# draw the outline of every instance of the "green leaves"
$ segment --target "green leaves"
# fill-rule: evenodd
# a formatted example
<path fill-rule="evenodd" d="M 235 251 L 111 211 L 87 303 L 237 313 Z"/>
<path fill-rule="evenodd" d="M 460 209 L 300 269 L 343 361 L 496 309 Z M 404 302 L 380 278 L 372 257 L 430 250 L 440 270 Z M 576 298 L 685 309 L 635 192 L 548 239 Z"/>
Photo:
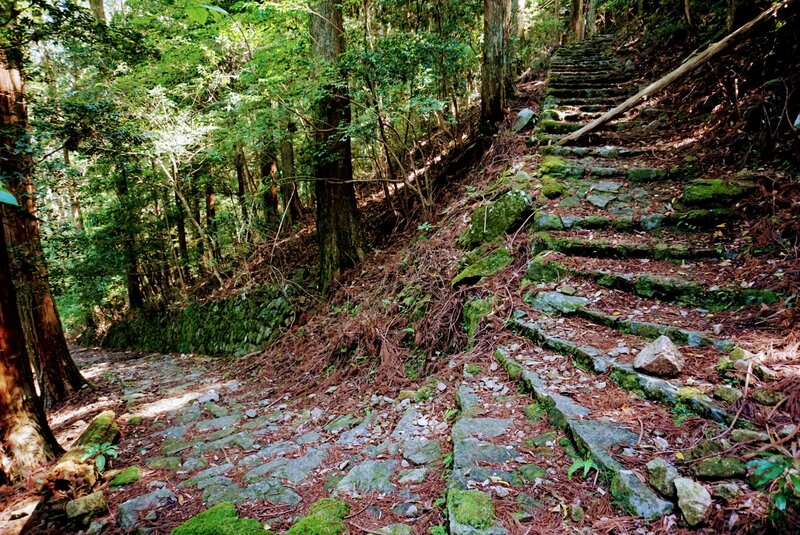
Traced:
<path fill-rule="evenodd" d="M 768 452 L 758 452 L 757 454 L 766 458 L 750 460 L 747 464 L 748 468 L 752 469 L 752 475 L 756 477 L 754 487 L 761 489 L 765 489 L 770 495 L 773 515 L 782 515 L 788 507 L 797 507 L 800 503 L 800 457 Z"/>
<path fill-rule="evenodd" d="M 203 25 L 207 20 L 210 13 L 216 22 L 220 21 L 225 16 L 230 15 L 227 11 L 217 6 L 206 4 L 201 4 L 191 1 L 187 1 L 185 8 L 187 16 L 193 21 Z"/>
<path fill-rule="evenodd" d="M 0 203 L 4 204 L 8 204 L 14 206 L 20 206 L 17 200 L 11 192 L 3 187 L 0 183 Z"/>
<path fill-rule="evenodd" d="M 95 462 L 98 472 L 102 472 L 105 470 L 107 463 L 107 457 L 116 458 L 118 457 L 119 453 L 118 447 L 109 442 L 105 442 L 97 444 L 93 444 L 88 447 L 80 459 L 83 461 L 94 457 Z"/>
<path fill-rule="evenodd" d="M 596 472 L 598 469 L 598 467 L 594 461 L 589 457 L 582 459 L 576 459 L 572 464 L 567 470 L 568 478 L 571 479 L 574 473 L 579 469 L 583 469 L 582 477 L 585 479 L 593 468 Z"/>

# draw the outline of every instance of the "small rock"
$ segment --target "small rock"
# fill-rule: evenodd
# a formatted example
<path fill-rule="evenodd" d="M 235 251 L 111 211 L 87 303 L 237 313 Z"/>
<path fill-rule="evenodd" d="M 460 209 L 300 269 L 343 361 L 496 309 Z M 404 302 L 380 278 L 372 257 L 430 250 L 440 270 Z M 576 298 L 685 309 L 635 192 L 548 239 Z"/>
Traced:
<path fill-rule="evenodd" d="M 66 507 L 66 513 L 68 518 L 79 518 L 77 517 L 92 518 L 104 514 L 108 508 L 103 491 L 98 491 L 86 496 L 67 502 Z"/>
<path fill-rule="evenodd" d="M 518 112 L 514 123 L 511 130 L 515 133 L 518 133 L 525 129 L 526 127 L 534 117 L 535 113 L 529 108 L 524 108 Z"/>
<path fill-rule="evenodd" d="M 757 403 L 768 406 L 773 406 L 778 404 L 785 396 L 783 393 L 765 389 L 761 387 L 760 389 L 754 390 L 751 395 L 752 399 Z"/>
<path fill-rule="evenodd" d="M 744 396 L 741 390 L 725 385 L 720 385 L 714 388 L 713 396 L 725 402 L 730 404 L 734 403 Z"/>
<path fill-rule="evenodd" d="M 250 419 L 255 418 L 256 418 L 258 414 L 256 410 L 254 409 L 250 409 L 244 412 L 245 416 Z"/>
<path fill-rule="evenodd" d="M 32 501 L 32 502 L 22 507 L 15 510 L 10 513 L 10 520 L 15 520 L 26 517 L 31 514 L 35 509 L 37 505 L 37 501 Z"/>
<path fill-rule="evenodd" d="M 96 520 L 91 522 L 86 532 L 86 535 L 98 535 L 104 531 L 107 526 L 109 522 L 106 520 Z"/>
<path fill-rule="evenodd" d="M 577 504 L 571 504 L 569 510 L 570 518 L 574 523 L 578 523 L 582 522 L 585 516 L 585 512 L 581 506 Z"/>
<path fill-rule="evenodd" d="M 657 436 L 653 438 L 653 442 L 656 447 L 661 451 L 665 451 L 670 448 L 669 447 L 669 442 L 665 439 Z"/>
<path fill-rule="evenodd" d="M 744 477 L 747 473 L 747 469 L 744 463 L 738 459 L 730 457 L 711 457 L 713 458 L 704 459 L 697 463 L 695 467 L 695 472 L 698 477 L 706 479 L 722 479 L 740 477 Z"/>
<path fill-rule="evenodd" d="M 766 433 L 757 431 L 742 429 L 734 429 L 731 433 L 731 440 L 736 443 L 748 442 L 752 441 L 763 442 L 769 441 L 769 435 Z"/>
<path fill-rule="evenodd" d="M 508 488 L 504 486 L 498 485 L 491 487 L 492 490 L 495 495 L 499 498 L 504 498 L 508 496 L 509 496 L 510 492 Z"/>
<path fill-rule="evenodd" d="M 701 523 L 705 518 L 712 504 L 711 496 L 707 489 L 702 485 L 688 478 L 677 478 L 674 482 L 675 487 L 678 498 L 678 505 L 687 523 L 691 526 L 695 526 Z"/>
<path fill-rule="evenodd" d="M 676 468 L 662 458 L 655 458 L 647 463 L 646 467 L 648 475 L 648 483 L 665 497 L 675 497 L 675 488 L 674 481 L 680 476 Z"/>
<path fill-rule="evenodd" d="M 558 291 L 563 294 L 570 296 L 574 296 L 577 291 L 576 288 L 570 285 L 565 284 L 558 288 Z"/>
<path fill-rule="evenodd" d="M 635 369 L 641 370 L 652 375 L 663 376 L 674 376 L 680 373 L 684 366 L 685 361 L 679 350 L 668 337 L 662 335 L 653 342 L 646 345 L 639 353 L 634 361 L 633 365 Z"/>
<path fill-rule="evenodd" d="M 210 390 L 205 394 L 198 399 L 198 403 L 202 404 L 210 402 L 215 402 L 219 401 L 220 397 L 218 393 L 214 390 Z"/>
<path fill-rule="evenodd" d="M 734 483 L 724 483 L 717 486 L 715 490 L 715 495 L 729 502 L 737 498 L 743 494 L 743 491 Z"/>
<path fill-rule="evenodd" d="M 443 392 L 447 389 L 447 385 L 445 383 L 439 382 L 437 385 L 437 389 L 439 392 Z"/>
<path fill-rule="evenodd" d="M 417 505 L 411 502 L 401 503 L 395 506 L 392 510 L 395 514 L 409 518 L 415 518 L 418 514 L 418 510 Z"/>

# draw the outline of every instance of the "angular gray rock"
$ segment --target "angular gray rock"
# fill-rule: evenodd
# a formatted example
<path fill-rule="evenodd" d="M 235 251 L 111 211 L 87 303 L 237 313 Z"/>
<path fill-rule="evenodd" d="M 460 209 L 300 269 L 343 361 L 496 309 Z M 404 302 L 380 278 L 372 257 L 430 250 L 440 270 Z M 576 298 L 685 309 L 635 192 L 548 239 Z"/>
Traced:
<path fill-rule="evenodd" d="M 674 481 L 680 476 L 676 468 L 664 459 L 660 458 L 655 458 L 650 461 L 646 465 L 648 476 L 648 481 L 652 487 L 656 489 L 662 495 L 668 497 L 675 497 L 675 490 Z"/>
<path fill-rule="evenodd" d="M 512 129 L 514 133 L 520 132 L 528 125 L 535 114 L 530 108 L 524 108 L 518 113 L 513 126 Z"/>
<path fill-rule="evenodd" d="M 688 478 L 677 478 L 674 482 L 675 487 L 678 498 L 678 505 L 687 523 L 691 526 L 695 526 L 701 523 L 705 518 L 712 504 L 711 496 L 707 489 L 702 485 Z"/>
<path fill-rule="evenodd" d="M 371 492 L 378 492 L 387 494 L 395 491 L 396 487 L 392 484 L 390 480 L 393 475 L 398 464 L 396 460 L 387 460 L 383 461 L 369 460 L 356 465 L 337 485 L 337 491 L 352 494 L 365 494 Z"/>
<path fill-rule="evenodd" d="M 682 370 L 685 364 L 685 360 L 679 350 L 668 337 L 662 335 L 653 342 L 646 345 L 639 353 L 635 359 L 633 365 L 634 369 L 640 370 L 652 375 L 669 377 L 678 375 Z"/>
<path fill-rule="evenodd" d="M 103 491 L 98 491 L 91 494 L 67 502 L 66 507 L 66 513 L 68 518 L 75 518 L 82 517 L 87 520 L 105 513 L 108 508 Z"/>

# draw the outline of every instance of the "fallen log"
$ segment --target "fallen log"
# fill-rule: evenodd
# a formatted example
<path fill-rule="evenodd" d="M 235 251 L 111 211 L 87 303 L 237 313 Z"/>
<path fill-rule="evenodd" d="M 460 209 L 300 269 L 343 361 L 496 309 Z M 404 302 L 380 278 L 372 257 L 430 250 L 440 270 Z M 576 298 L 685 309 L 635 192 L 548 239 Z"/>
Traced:
<path fill-rule="evenodd" d="M 115 444 L 120 438 L 120 430 L 115 420 L 115 411 L 105 411 L 95 417 L 69 450 L 48 473 L 45 484 L 49 489 L 66 491 L 75 497 L 82 491 L 88 492 L 96 483 L 98 476 L 94 458 L 84 458 L 88 449 L 92 446 L 107 443 Z"/>
<path fill-rule="evenodd" d="M 721 40 L 709 46 L 706 50 L 685 60 L 680 66 L 603 115 L 592 121 L 580 129 L 566 136 L 555 143 L 555 145 L 562 145 L 575 141 L 592 131 L 639 104 L 642 99 L 659 92 L 669 85 L 708 62 L 727 48 L 739 38 L 768 18 L 776 14 L 778 10 L 793 3 L 796 0 L 784 0 L 783 2 L 777 3 L 754 19 L 736 30 Z"/>

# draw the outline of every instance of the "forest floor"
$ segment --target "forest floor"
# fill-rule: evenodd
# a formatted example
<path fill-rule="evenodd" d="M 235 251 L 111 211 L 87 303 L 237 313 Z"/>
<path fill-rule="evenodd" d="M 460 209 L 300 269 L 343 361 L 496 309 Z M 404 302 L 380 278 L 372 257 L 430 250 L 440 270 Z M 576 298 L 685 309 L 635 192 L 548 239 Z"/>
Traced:
<path fill-rule="evenodd" d="M 670 127 L 669 117 L 657 109 L 618 121 L 576 146 L 548 145 L 625 97 L 636 85 L 609 51 L 609 40 L 596 39 L 562 50 L 552 63 L 536 136 L 506 132 L 481 164 L 481 175 L 453 198 L 414 237 L 373 253 L 360 274 L 265 352 L 240 360 L 76 349 L 73 356 L 94 387 L 49 416 L 63 445 L 75 439 L 93 415 L 112 408 L 122 424 L 120 453 L 101 484 L 110 510 L 93 522 L 90 533 L 165 533 L 210 505 L 234 501 L 241 516 L 256 518 L 283 533 L 321 497 L 336 496 L 351 506 L 343 521 L 351 533 L 487 533 L 491 534 L 736 532 L 766 525 L 769 496 L 749 486 L 746 462 L 760 451 L 796 442 L 800 421 L 800 355 L 786 299 L 797 271 L 796 255 L 754 246 L 748 223 L 730 209 L 775 176 L 762 168 L 755 175 L 697 165 L 683 140 L 700 137 Z M 0 532 L 59 533 L 66 517 L 58 508 L 9 520 L 36 492 L 33 488 L 6 497 Z M 507 191 L 517 191 L 537 209 L 488 236 Z M 668 338 L 682 356 L 654 369 L 635 360 L 642 352 L 672 353 Z M 517 109 L 537 103 L 545 84 L 537 81 L 523 88 Z M 136 466 L 141 477 L 118 487 L 109 486 L 115 471 Z M 464 253 L 456 238 L 466 232 L 479 236 L 480 254 Z M 469 342 L 462 326 L 466 308 L 475 312 L 474 339 Z M 481 220 L 468 214 L 481 204 L 493 207 Z M 473 270 L 459 285 L 450 283 L 462 269 Z M 429 349 L 420 362 L 412 362 L 420 347 Z"/>

